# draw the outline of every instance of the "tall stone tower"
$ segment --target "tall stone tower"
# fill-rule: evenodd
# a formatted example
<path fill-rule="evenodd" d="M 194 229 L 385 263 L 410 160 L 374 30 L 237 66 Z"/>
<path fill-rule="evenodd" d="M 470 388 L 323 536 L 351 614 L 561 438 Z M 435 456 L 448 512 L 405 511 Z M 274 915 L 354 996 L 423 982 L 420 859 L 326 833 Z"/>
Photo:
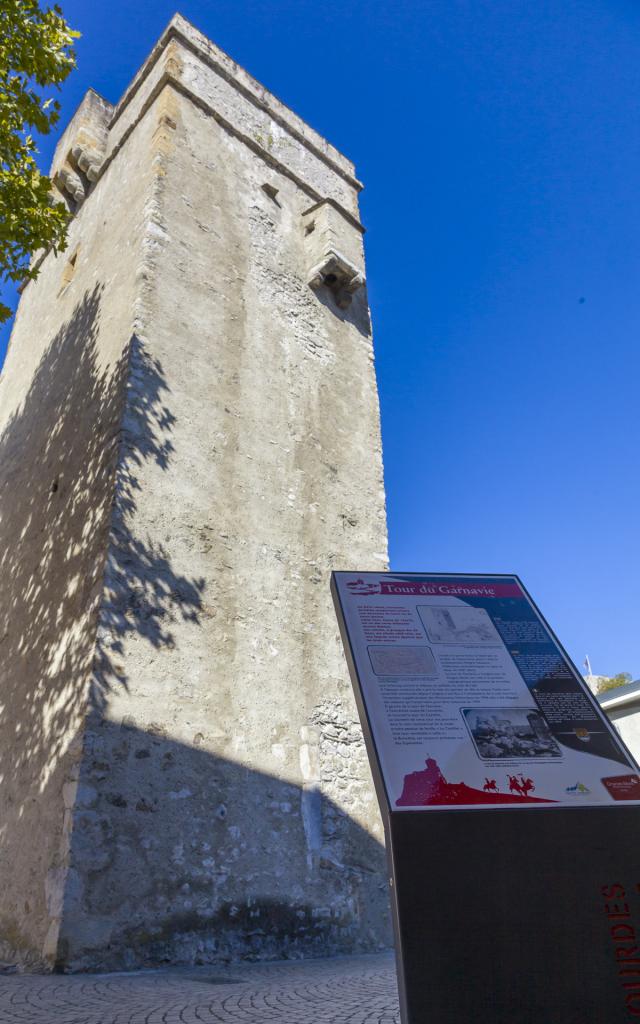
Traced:
<path fill-rule="evenodd" d="M 73 215 L 67 252 L 42 258 L 39 277 L 23 291 L 2 379 L 0 426 L 1 567 L 0 814 L 0 955 L 64 970 L 126 968 L 157 962 L 318 955 L 380 948 L 388 942 L 383 838 L 329 595 L 330 568 L 386 566 L 386 537 L 378 409 L 357 197 L 360 188 L 351 163 L 183 19 L 176 15 L 116 107 L 90 90 L 58 144 L 51 174 Z"/>

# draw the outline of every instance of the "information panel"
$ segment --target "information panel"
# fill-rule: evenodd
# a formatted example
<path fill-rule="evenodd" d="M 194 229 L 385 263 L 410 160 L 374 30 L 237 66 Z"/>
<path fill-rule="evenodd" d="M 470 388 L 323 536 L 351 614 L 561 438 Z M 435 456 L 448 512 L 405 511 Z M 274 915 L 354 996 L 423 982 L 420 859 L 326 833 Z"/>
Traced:
<path fill-rule="evenodd" d="M 334 572 L 334 592 L 354 664 L 389 806 L 391 812 L 450 808 L 485 809 L 599 805 L 640 802 L 640 777 L 633 760 L 516 576 L 472 576 Z"/>

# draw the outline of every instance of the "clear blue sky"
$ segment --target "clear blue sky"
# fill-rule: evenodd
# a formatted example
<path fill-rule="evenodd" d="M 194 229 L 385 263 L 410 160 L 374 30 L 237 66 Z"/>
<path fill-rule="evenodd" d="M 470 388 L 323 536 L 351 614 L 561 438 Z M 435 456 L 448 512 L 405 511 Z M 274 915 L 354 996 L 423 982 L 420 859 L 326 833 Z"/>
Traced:
<path fill-rule="evenodd" d="M 588 652 L 596 673 L 640 672 L 638 615 L 640 609 L 638 427 L 640 288 L 640 6 L 637 0 L 347 0 L 337 4 L 293 0 L 184 0 L 180 11 L 353 160 L 366 187 L 362 200 L 381 401 L 392 569 L 520 573 L 579 666 Z M 128 0 L 61 0 L 67 19 L 84 34 L 78 46 L 79 67 L 62 91 L 64 123 L 90 85 L 115 102 L 173 13 L 177 0 L 132 3 Z M 43 164 L 47 165 L 53 142 L 43 140 Z"/>

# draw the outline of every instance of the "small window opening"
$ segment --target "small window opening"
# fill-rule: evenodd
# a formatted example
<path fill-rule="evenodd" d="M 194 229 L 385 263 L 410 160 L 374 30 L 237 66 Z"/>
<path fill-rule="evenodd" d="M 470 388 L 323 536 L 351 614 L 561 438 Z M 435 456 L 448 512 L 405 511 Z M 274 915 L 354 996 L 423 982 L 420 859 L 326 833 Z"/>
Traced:
<path fill-rule="evenodd" d="M 306 236 L 310 235 L 315 229 L 315 222 L 312 222 L 306 226 L 305 233 Z"/>
<path fill-rule="evenodd" d="M 280 207 L 281 205 L 277 198 L 279 191 L 276 187 L 268 183 L 264 183 L 261 187 L 264 192 L 275 204 Z"/>
<path fill-rule="evenodd" d="M 63 270 L 61 278 L 61 288 L 57 295 L 61 295 L 63 291 L 67 288 L 74 276 L 76 271 L 79 248 L 77 248 L 67 261 Z"/>

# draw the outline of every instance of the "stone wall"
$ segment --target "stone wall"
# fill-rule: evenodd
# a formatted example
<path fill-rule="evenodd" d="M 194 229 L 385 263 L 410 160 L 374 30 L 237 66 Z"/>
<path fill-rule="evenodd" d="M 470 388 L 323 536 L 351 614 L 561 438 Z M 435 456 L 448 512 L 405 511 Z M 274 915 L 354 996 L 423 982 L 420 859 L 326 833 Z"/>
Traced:
<path fill-rule="evenodd" d="M 55 961 L 67 867 L 75 788 L 95 650 L 96 623 L 114 492 L 117 449 L 129 363 L 146 184 L 134 171 L 146 168 L 148 146 L 144 128 L 131 144 L 127 164 L 114 165 L 70 227 L 68 251 L 43 260 L 38 281 L 25 287 L 0 383 L 0 529 L 1 541 L 0 634 L 2 638 L 0 718 L 0 933 L 4 957 L 19 956 L 34 963 Z M 125 194 L 128 216 L 121 216 Z"/>
<path fill-rule="evenodd" d="M 27 395 L 47 385 L 24 419 L 26 402 L 7 414 L 7 430 L 21 470 L 8 481 L 17 509 L 8 539 L 12 561 L 28 567 L 28 607 L 8 601 L 6 630 L 15 652 L 7 674 L 16 693 L 0 720 L 12 759 L 28 728 L 35 737 L 29 772 L 13 773 L 13 816 L 1 834 L 7 865 L 25 845 L 20 820 L 41 836 L 12 881 L 4 938 L 32 957 L 70 969 L 129 967 L 164 960 L 315 955 L 379 948 L 389 941 L 382 831 L 329 595 L 330 569 L 385 566 L 386 544 L 377 400 L 355 181 L 351 164 L 177 16 L 116 109 L 94 99 L 79 112 L 78 126 L 100 151 L 93 182 L 75 163 L 73 123 L 55 157 L 61 191 L 76 211 L 68 255 L 43 260 L 40 279 L 25 290 L 3 378 L 4 393 Z M 28 489 L 49 461 L 52 439 L 63 438 L 55 457 L 72 489 L 55 513 L 50 492 Z M 56 588 L 29 589 L 41 546 Z M 331 220 L 331 246 L 318 278 L 318 229 Z M 54 293 L 77 244 L 80 248 L 61 305 Z M 84 199 L 68 192 L 71 171 L 83 181 Z M 45 691 L 64 706 L 51 719 Z M 56 691 L 49 691 L 50 664 L 57 658 Z M 332 202 L 330 220 L 312 212 Z M 64 657 L 48 636 L 64 637 Z M 17 432 L 11 415 L 29 424 Z M 29 659 L 21 635 L 29 628 Z"/>

